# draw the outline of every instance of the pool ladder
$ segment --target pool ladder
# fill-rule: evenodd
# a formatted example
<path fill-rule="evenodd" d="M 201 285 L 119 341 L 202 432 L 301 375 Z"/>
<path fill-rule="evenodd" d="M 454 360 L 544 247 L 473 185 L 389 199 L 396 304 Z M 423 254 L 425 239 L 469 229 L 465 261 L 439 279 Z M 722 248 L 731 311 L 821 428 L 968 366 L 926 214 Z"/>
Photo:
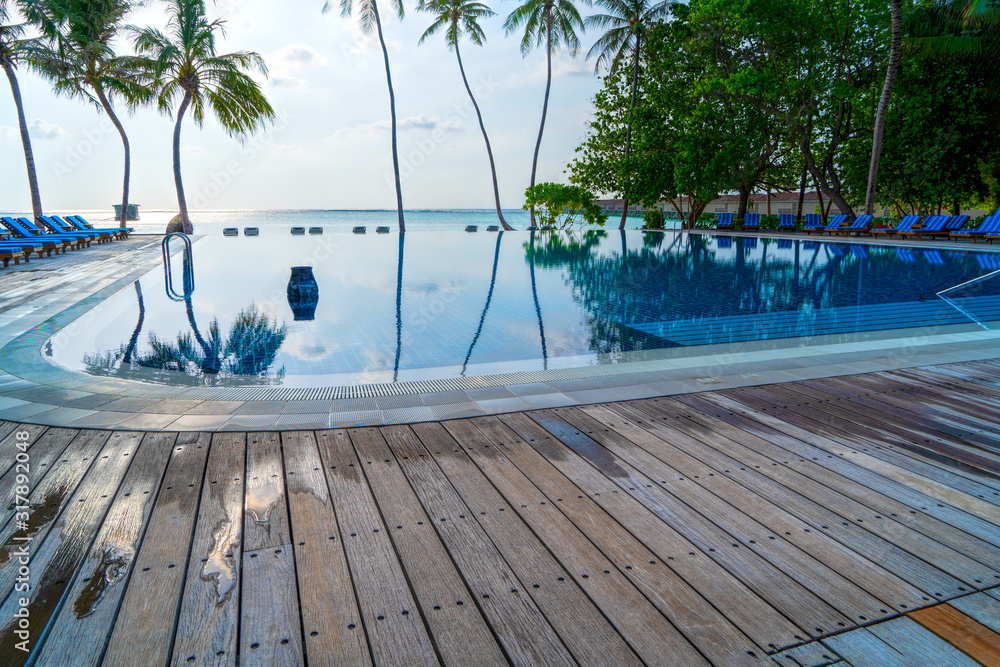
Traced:
<path fill-rule="evenodd" d="M 191 297 L 195 289 L 192 246 L 190 238 L 185 234 L 177 232 L 166 235 L 161 244 L 165 277 L 165 285 L 167 296 L 173 301 L 185 301 Z M 173 237 L 179 237 L 184 244 L 183 257 L 183 293 L 179 294 L 174 287 L 171 266 L 171 255 L 169 250 L 170 242 Z"/>

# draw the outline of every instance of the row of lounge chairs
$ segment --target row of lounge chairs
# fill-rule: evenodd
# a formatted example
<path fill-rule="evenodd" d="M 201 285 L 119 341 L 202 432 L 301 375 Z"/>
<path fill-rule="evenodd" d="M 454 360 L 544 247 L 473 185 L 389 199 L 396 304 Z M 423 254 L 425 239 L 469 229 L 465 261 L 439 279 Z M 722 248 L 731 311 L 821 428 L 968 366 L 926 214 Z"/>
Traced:
<path fill-rule="evenodd" d="M 88 247 L 94 242 L 101 244 L 124 238 L 133 230 L 129 228 L 96 228 L 79 215 L 62 216 L 40 216 L 38 225 L 27 218 L 0 217 L 0 223 L 7 231 L 9 237 L 0 239 L 0 260 L 6 268 L 12 260 L 18 265 L 22 259 L 27 263 L 33 253 L 41 258 L 69 250 L 76 250 Z"/>
<path fill-rule="evenodd" d="M 893 228 L 872 228 L 873 215 L 859 215 L 850 223 L 847 215 L 837 215 L 824 225 L 820 214 L 806 214 L 803 230 L 806 234 L 815 233 L 845 236 L 868 234 L 875 237 L 914 239 L 971 239 L 974 243 L 981 239 L 990 243 L 1000 238 L 1000 210 L 973 229 L 964 229 L 969 219 L 969 215 L 956 215 L 906 216 Z M 793 214 L 780 214 L 778 231 L 798 231 Z M 758 231 L 760 227 L 760 214 L 747 213 L 742 226 L 743 231 Z M 720 213 L 716 230 L 734 230 L 734 213 Z"/>

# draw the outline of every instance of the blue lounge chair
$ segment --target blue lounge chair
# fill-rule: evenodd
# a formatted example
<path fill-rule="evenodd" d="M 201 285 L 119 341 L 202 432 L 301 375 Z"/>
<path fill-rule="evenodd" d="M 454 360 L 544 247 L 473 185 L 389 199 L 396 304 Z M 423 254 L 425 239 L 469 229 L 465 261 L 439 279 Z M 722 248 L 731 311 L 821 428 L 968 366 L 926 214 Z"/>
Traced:
<path fill-rule="evenodd" d="M 863 233 L 867 233 L 872 223 L 873 219 L 872 215 L 865 214 L 857 217 L 849 226 L 834 228 L 831 233 L 835 232 L 843 236 L 855 234 L 859 235 Z"/>
<path fill-rule="evenodd" d="M 834 216 L 831 220 L 825 227 L 821 227 L 818 229 L 812 229 L 811 231 L 817 231 L 821 233 L 828 232 L 832 234 L 834 230 L 839 229 L 847 221 L 849 216 L 844 214 Z M 807 231 L 809 231 L 807 227 Z"/>
<path fill-rule="evenodd" d="M 797 231 L 797 228 L 794 214 L 779 214 L 779 225 L 778 229 L 782 231 L 788 231 L 792 232 Z"/>
<path fill-rule="evenodd" d="M 899 233 L 902 238 L 921 238 L 924 236 L 932 237 L 936 235 L 948 235 L 945 231 L 945 225 L 950 221 L 950 216 L 938 215 L 927 216 L 921 226 L 915 226 L 908 231 Z"/>
<path fill-rule="evenodd" d="M 16 219 L 19 224 L 31 234 L 36 237 L 40 235 L 46 236 L 52 238 L 56 238 L 76 240 L 78 244 L 82 244 L 88 247 L 97 237 L 93 234 L 80 232 L 72 233 L 58 233 L 50 232 L 36 224 L 27 218 L 23 217 Z"/>
<path fill-rule="evenodd" d="M 954 242 L 961 238 L 970 238 L 976 243 L 980 237 L 984 237 L 988 234 L 995 234 L 1000 233 L 1000 214 L 993 217 L 985 219 L 978 228 L 966 230 L 964 229 L 950 232 L 949 236 Z"/>
<path fill-rule="evenodd" d="M 11 245 L 4 243 L 0 243 L 0 259 L 4 268 L 8 267 L 11 260 L 13 260 L 15 265 L 19 264 L 21 259 L 24 259 L 27 264 L 30 253 L 15 245 Z"/>
<path fill-rule="evenodd" d="M 65 219 L 69 226 L 77 231 L 109 232 L 118 238 L 125 238 L 135 229 L 126 227 L 96 228 L 81 216 L 77 215 L 68 215 Z M 52 216 L 54 220 L 59 220 L 58 216 Z"/>
<path fill-rule="evenodd" d="M 92 231 L 81 231 L 72 229 L 64 222 L 57 221 L 55 216 L 39 216 L 39 221 L 53 233 L 67 235 L 87 235 L 91 238 L 99 243 L 106 243 L 112 241 L 110 233 Z"/>
<path fill-rule="evenodd" d="M 747 231 L 759 231 L 760 219 L 761 215 L 757 213 L 746 213 L 742 223 L 742 230 Z"/>
<path fill-rule="evenodd" d="M 902 218 L 895 228 L 873 229 L 869 232 L 874 236 L 878 237 L 884 235 L 891 239 L 895 234 L 899 234 L 910 231 L 913 226 L 919 223 L 922 217 L 918 215 L 911 215 Z"/>
<path fill-rule="evenodd" d="M 40 243 L 55 250 L 70 248 L 78 248 L 89 244 L 89 240 L 85 240 L 77 238 L 63 237 L 32 231 L 30 227 L 24 225 L 25 219 L 16 220 L 10 217 L 1 217 L 0 223 L 14 235 L 16 241 L 27 241 L 33 243 Z"/>
<path fill-rule="evenodd" d="M 734 213 L 720 213 L 715 228 L 718 230 L 734 230 Z"/>
<path fill-rule="evenodd" d="M 819 214 L 805 214 L 805 224 L 803 229 L 807 232 L 807 234 L 813 231 L 822 231 L 825 227 L 822 222 L 822 216 Z"/>

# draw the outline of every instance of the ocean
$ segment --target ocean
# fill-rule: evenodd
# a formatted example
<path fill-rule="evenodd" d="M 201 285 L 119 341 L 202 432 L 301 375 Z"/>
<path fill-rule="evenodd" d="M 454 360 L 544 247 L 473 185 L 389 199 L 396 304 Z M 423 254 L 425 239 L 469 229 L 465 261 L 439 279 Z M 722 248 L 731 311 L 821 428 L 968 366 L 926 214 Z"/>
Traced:
<path fill-rule="evenodd" d="M 325 232 L 350 232 L 354 226 L 367 226 L 372 233 L 375 226 L 389 226 L 393 232 L 398 228 L 397 214 L 394 210 L 195 210 L 190 213 L 196 234 L 221 234 L 225 227 L 243 228 L 250 226 L 259 227 L 262 234 L 278 233 L 288 234 L 291 227 L 323 227 Z M 486 226 L 499 223 L 494 209 L 442 209 L 438 210 L 405 210 L 405 220 L 408 231 L 451 231 L 462 230 L 468 225 L 478 225 L 481 231 L 485 231 Z M 163 233 L 169 221 L 177 214 L 176 210 L 144 210 L 140 208 L 140 220 L 128 223 L 138 233 Z M 79 214 L 97 227 L 117 226 L 112 210 L 45 211 L 59 215 Z M 529 212 L 518 209 L 504 210 L 504 216 L 508 223 L 516 229 L 525 229 L 529 224 Z M 629 217 L 627 229 L 636 229 L 642 226 L 642 217 Z M 617 217 L 611 215 L 604 227 L 610 229 L 617 229 Z M 1 215 L 30 216 L 30 212 L 3 212 Z"/>

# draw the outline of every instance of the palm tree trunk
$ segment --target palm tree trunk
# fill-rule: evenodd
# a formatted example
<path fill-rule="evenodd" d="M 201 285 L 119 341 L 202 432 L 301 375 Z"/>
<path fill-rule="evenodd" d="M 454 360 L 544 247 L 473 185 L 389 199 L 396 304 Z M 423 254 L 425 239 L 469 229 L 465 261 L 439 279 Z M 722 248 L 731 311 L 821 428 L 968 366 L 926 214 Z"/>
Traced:
<path fill-rule="evenodd" d="M 130 339 L 123 359 L 123 363 L 131 364 L 132 356 L 134 355 L 139 337 L 143 326 L 145 313 L 144 299 L 142 294 L 140 282 L 137 279 L 134 283 L 139 309 L 139 313 L 136 326 Z"/>
<path fill-rule="evenodd" d="M 124 171 L 122 201 L 120 217 L 120 228 L 127 228 L 127 212 L 129 200 L 130 170 L 130 147 L 128 139 L 124 129 L 119 119 L 115 113 L 102 87 L 98 84 L 95 88 L 99 101 L 115 127 L 119 133 L 122 140 L 124 151 Z"/>
<path fill-rule="evenodd" d="M 533 157 L 530 185 L 534 187 L 536 180 L 537 163 L 547 111 L 547 107 L 551 85 L 551 76 L 552 38 L 551 34 L 552 28 L 551 21 L 551 17 L 547 17 L 547 78 L 540 126 Z M 535 227 L 535 209 L 533 204 L 530 208 L 530 217 L 531 225 Z"/>
<path fill-rule="evenodd" d="M 637 33 L 636 40 L 630 108 L 629 113 L 629 118 L 626 127 L 626 143 L 624 157 L 626 163 L 630 154 L 631 147 L 632 115 L 635 107 L 639 69 L 639 58 L 640 38 Z M 622 216 L 620 222 L 620 229 L 625 229 L 629 203 L 627 196 L 623 192 L 623 205 Z M 628 165 L 623 163 L 623 176 Z M 623 189 L 625 184 L 622 183 Z"/>
<path fill-rule="evenodd" d="M 901 55 L 902 29 L 902 17 L 901 0 L 890 0 L 892 33 L 889 62 L 882 94 L 876 116 L 869 176 L 866 194 L 865 214 L 874 214 L 874 203 L 888 107 L 895 80 L 898 72 Z"/>
<path fill-rule="evenodd" d="M 405 232 L 405 227 L 398 156 L 397 137 L 397 123 L 395 105 L 394 91 L 392 86 L 389 59 L 378 10 L 377 3 L 373 0 L 371 4 L 373 9 L 377 31 L 383 54 L 388 89 L 390 101 L 391 131 L 391 142 L 397 206 L 399 232 Z"/>
<path fill-rule="evenodd" d="M 403 274 L 404 246 L 405 231 L 401 229 L 399 236 L 398 249 L 397 285 L 396 290 L 396 348 L 394 364 L 393 382 L 397 381 L 401 356 L 402 336 L 402 322 L 401 305 Z"/>
<path fill-rule="evenodd" d="M 192 96 L 191 92 L 187 90 L 178 110 L 173 139 L 173 169 L 183 230 L 185 234 L 193 234 L 193 226 L 189 218 L 181 175 L 180 154 L 180 146 L 181 126 L 184 115 L 191 101 Z"/>
<path fill-rule="evenodd" d="M 24 113 L 22 100 L 14 68 L 10 62 L 4 60 L 2 66 L 8 78 L 17 111 L 20 131 L 28 178 L 34 218 L 36 222 L 44 213 L 42 208 L 35 164 L 26 121 Z"/>
<path fill-rule="evenodd" d="M 475 99 L 465 73 L 459 50 L 459 46 L 456 39 L 455 50 L 463 82 L 475 109 L 488 154 L 492 176 L 496 210 L 499 220 L 504 230 L 509 231 L 514 230 L 503 217 L 499 193 L 497 175 L 493 156 L 490 144 L 479 107 Z"/>
<path fill-rule="evenodd" d="M 491 276 L 491 281 L 487 297 L 476 332 L 466 355 L 460 375 L 464 376 L 475 345 L 481 334 L 494 291 L 497 272 L 499 255 L 503 230 L 497 236 L 493 266 Z"/>

